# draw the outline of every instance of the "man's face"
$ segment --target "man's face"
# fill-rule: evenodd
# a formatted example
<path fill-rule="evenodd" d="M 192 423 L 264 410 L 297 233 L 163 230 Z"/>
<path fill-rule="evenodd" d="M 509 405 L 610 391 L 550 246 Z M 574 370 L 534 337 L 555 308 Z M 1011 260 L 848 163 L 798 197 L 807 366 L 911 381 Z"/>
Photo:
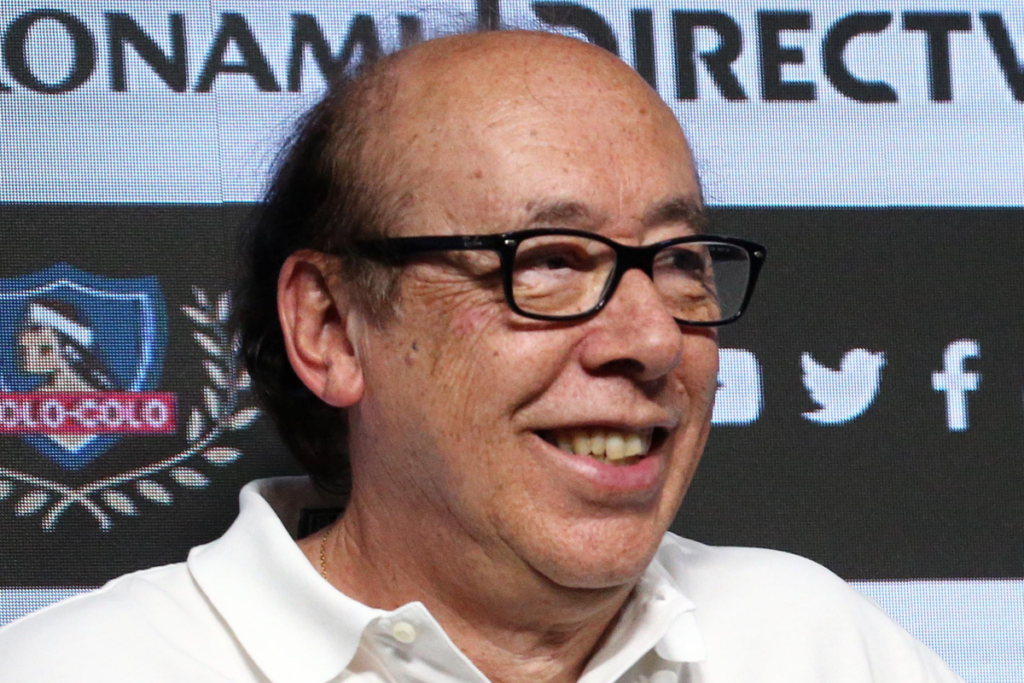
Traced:
<path fill-rule="evenodd" d="M 355 487 L 384 483 L 393 503 L 386 514 L 407 516 L 426 533 L 425 544 L 438 537 L 470 540 L 495 561 L 521 563 L 562 586 L 588 588 L 624 585 L 642 573 L 676 512 L 696 466 L 708 432 L 717 372 L 717 341 L 714 331 L 680 327 L 663 308 L 650 280 L 638 270 L 628 272 L 605 309 L 588 320 L 565 323 L 538 322 L 516 316 L 504 302 L 493 253 L 466 252 L 427 257 L 404 268 L 398 318 L 360 340 L 358 351 L 368 385 L 364 398 L 350 413 Z M 406 221 L 396 232 L 407 236 L 494 233 L 537 227 L 566 227 L 600 233 L 628 245 L 646 244 L 694 232 L 683 219 L 664 208 L 676 202 L 699 206 L 699 189 L 687 145 L 669 110 L 618 61 L 584 46 L 550 45 L 543 40 L 534 48 L 565 53 L 525 57 L 522 51 L 486 56 L 459 72 L 435 62 L 434 71 L 398 95 L 399 108 L 418 101 L 418 116 L 395 120 L 389 133 L 401 156 Z M 595 433 L 652 441 L 648 455 L 618 465 L 567 452 L 556 443 Z M 490 59 L 503 64 L 509 77 L 492 87 L 472 69 L 487 70 Z M 546 70 L 540 64 L 569 65 Z"/>

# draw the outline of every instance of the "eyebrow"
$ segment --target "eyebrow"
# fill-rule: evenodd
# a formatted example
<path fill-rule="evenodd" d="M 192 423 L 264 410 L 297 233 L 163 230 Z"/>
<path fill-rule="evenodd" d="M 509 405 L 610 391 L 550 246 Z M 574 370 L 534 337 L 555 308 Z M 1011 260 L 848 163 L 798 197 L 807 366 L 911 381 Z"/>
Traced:
<path fill-rule="evenodd" d="M 599 223 L 604 221 L 604 215 L 595 215 L 585 204 L 574 201 L 561 200 L 557 201 L 538 203 L 537 207 L 530 214 L 529 222 L 533 224 L 565 224 L 586 222 L 591 223 Z"/>
<path fill-rule="evenodd" d="M 654 227 L 674 223 L 685 223 L 698 233 L 703 232 L 708 226 L 710 222 L 709 216 L 705 208 L 700 202 L 688 197 L 675 197 L 659 204 L 646 212 L 642 219 L 642 224 L 646 227 Z"/>

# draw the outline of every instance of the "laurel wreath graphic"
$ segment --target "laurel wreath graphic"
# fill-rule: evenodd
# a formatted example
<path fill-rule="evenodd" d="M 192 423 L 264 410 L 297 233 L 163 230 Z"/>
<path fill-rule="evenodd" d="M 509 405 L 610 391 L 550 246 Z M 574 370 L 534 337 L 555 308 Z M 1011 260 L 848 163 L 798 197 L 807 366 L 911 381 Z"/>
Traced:
<path fill-rule="evenodd" d="M 238 361 L 239 339 L 227 330 L 232 305 L 230 293 L 223 293 L 213 301 L 204 289 L 193 287 L 195 306 L 183 305 L 180 310 L 196 325 L 192 336 L 207 356 L 201 361 L 210 383 L 202 388 L 203 405 L 191 409 L 186 425 L 186 449 L 160 461 L 75 487 L 6 468 L 0 467 L 0 500 L 7 499 L 20 489 L 22 494 L 14 507 L 14 515 L 24 517 L 41 514 L 41 526 L 46 531 L 53 531 L 66 510 L 78 504 L 91 514 L 103 532 L 112 529 L 115 515 L 136 516 L 141 513 L 134 497 L 159 505 L 171 505 L 174 499 L 169 482 L 187 489 L 198 489 L 208 487 L 211 480 L 196 466 L 198 458 L 215 467 L 230 465 L 243 455 L 237 448 L 216 445 L 226 433 L 248 428 L 261 415 L 258 407 L 242 406 L 240 398 L 250 387 L 250 378 Z"/>

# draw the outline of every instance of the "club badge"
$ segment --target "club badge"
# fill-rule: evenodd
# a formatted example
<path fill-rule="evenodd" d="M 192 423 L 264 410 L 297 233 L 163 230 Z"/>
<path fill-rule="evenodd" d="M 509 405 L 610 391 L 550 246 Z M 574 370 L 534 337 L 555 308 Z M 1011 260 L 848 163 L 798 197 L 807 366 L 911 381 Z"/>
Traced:
<path fill-rule="evenodd" d="M 81 505 L 105 531 L 111 529 L 116 515 L 136 516 L 145 508 L 140 503 L 173 504 L 173 487 L 204 488 L 211 482 L 199 464 L 225 466 L 242 456 L 238 449 L 217 445 L 224 433 L 249 427 L 260 414 L 257 408 L 240 405 L 249 383 L 235 356 L 236 342 L 226 328 L 232 305 L 227 292 L 213 300 L 204 290 L 193 288 L 194 302 L 181 307 L 181 322 L 193 325 L 193 338 L 201 349 L 207 385 L 202 388 L 202 405 L 187 409 L 183 426 L 179 424 L 180 407 L 175 393 L 159 390 L 167 341 L 167 310 L 157 278 L 117 279 L 87 273 L 65 264 L 57 264 L 43 271 L 18 278 L 0 279 L 0 440 L 19 439 L 39 458 L 49 460 L 50 467 L 14 467 L 0 459 L 0 499 L 14 498 L 14 515 L 40 515 L 43 530 L 53 530 L 67 510 Z M 157 436 L 174 437 L 183 427 L 185 444 L 179 451 L 160 454 L 156 448 L 150 462 L 143 463 L 84 482 L 80 473 L 92 471 L 119 440 Z"/>

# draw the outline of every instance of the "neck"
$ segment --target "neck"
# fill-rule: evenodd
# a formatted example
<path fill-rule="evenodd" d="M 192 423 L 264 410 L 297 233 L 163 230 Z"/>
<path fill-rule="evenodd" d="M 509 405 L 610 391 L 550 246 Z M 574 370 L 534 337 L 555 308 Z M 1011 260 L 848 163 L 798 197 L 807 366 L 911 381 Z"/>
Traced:
<path fill-rule="evenodd" d="M 576 681 L 609 630 L 630 593 L 631 585 L 594 590 L 562 587 L 522 563 L 511 562 L 499 553 L 490 555 L 471 539 L 429 529 L 408 520 L 392 520 L 378 511 L 390 508 L 375 505 L 361 506 L 354 496 L 343 517 L 330 532 L 325 547 L 328 580 L 346 595 L 372 607 L 391 610 L 412 601 L 422 601 L 462 652 L 491 680 L 503 683 Z M 317 534 L 300 543 L 308 557 L 319 569 L 321 535 Z M 360 514 L 363 509 L 374 511 L 372 515 Z"/>

